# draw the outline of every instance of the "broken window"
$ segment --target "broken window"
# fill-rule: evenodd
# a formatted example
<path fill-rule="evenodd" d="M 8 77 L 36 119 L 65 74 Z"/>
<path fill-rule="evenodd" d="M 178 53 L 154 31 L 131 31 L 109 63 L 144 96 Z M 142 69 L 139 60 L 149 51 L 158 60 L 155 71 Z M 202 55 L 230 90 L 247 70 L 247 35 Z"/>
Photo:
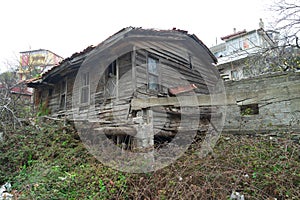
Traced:
<path fill-rule="evenodd" d="M 147 69 L 148 71 L 148 89 L 158 91 L 159 89 L 159 81 L 158 64 L 158 59 L 152 58 L 153 57 L 148 57 Z"/>
<path fill-rule="evenodd" d="M 116 66 L 116 61 L 115 61 L 111 63 L 108 68 L 108 76 L 111 77 L 116 77 L 116 71 L 117 73 Z"/>
<path fill-rule="evenodd" d="M 250 104 L 246 105 L 242 105 L 240 108 L 241 115 L 258 115 L 259 113 L 259 109 L 258 104 Z"/>
<path fill-rule="evenodd" d="M 115 59 L 108 67 L 107 70 L 107 78 L 105 88 L 105 95 L 107 99 L 109 99 L 115 97 L 116 97 L 117 91 L 117 63 Z"/>
<path fill-rule="evenodd" d="M 90 102 L 89 101 L 89 73 L 87 72 L 81 74 L 81 90 L 80 101 L 82 104 Z"/>
<path fill-rule="evenodd" d="M 64 80 L 61 82 L 60 95 L 60 109 L 65 109 L 66 107 L 66 93 L 67 87 L 66 80 Z"/>

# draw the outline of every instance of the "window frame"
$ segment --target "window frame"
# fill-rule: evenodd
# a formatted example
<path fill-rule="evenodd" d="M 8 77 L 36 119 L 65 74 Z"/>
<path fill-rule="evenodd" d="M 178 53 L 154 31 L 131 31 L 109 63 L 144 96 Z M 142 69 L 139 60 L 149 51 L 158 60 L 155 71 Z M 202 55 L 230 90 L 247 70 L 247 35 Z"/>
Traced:
<path fill-rule="evenodd" d="M 60 93 L 59 108 L 61 110 L 65 110 L 66 108 L 67 100 L 66 96 L 67 98 L 67 78 L 64 78 L 60 84 Z"/>
<path fill-rule="evenodd" d="M 160 85 L 160 69 L 159 64 L 160 66 L 160 62 L 159 58 L 156 57 L 152 55 L 148 55 L 147 58 L 147 89 L 151 91 L 154 91 L 159 92 L 161 90 Z M 149 67 L 150 62 L 149 61 L 150 59 L 154 61 L 155 61 L 156 67 L 156 69 L 154 73 Z M 158 81 L 156 82 L 152 82 L 157 85 L 156 89 L 151 87 L 150 77 L 152 77 Z"/>
<path fill-rule="evenodd" d="M 90 79 L 89 72 L 82 72 L 80 76 L 81 81 L 80 84 L 80 92 L 79 101 L 81 105 L 86 105 L 90 103 Z M 84 95 L 86 95 L 86 97 L 84 97 L 85 101 L 83 101 L 83 96 L 84 91 L 88 92 Z"/>
<path fill-rule="evenodd" d="M 231 73 L 231 80 L 235 80 L 235 81 L 240 79 L 239 73 L 238 70 L 232 70 Z"/>

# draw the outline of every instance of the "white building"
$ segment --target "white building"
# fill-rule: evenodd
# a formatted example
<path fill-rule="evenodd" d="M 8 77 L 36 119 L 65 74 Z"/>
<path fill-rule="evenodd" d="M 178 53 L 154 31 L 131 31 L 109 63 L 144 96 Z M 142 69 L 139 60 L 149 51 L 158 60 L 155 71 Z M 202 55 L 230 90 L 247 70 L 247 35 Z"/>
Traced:
<path fill-rule="evenodd" d="M 272 31 L 266 31 L 263 29 L 262 20 L 259 29 L 248 31 L 245 30 L 237 32 L 234 28 L 234 32 L 231 34 L 220 38 L 225 42 L 218 45 L 211 47 L 210 49 L 215 56 L 217 57 L 218 61 L 218 67 L 221 74 L 225 80 L 237 80 L 249 77 L 251 75 L 245 70 L 251 68 L 251 63 L 249 63 L 249 58 L 269 48 L 271 48 L 277 45 L 278 32 Z"/>

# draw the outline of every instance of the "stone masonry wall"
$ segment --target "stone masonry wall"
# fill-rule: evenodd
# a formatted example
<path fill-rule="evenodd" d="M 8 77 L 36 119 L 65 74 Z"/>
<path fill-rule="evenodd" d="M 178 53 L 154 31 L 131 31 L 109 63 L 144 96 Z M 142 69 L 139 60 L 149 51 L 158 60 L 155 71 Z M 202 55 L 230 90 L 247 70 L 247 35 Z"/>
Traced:
<path fill-rule="evenodd" d="M 223 132 L 245 132 L 260 133 L 264 132 L 293 130 L 299 132 L 300 128 L 300 72 L 295 73 L 279 73 L 270 75 L 266 75 L 255 78 L 248 79 L 237 81 L 229 81 L 225 82 L 225 86 L 227 95 L 232 97 L 237 101 L 238 105 L 229 105 L 227 108 L 226 117 Z"/>

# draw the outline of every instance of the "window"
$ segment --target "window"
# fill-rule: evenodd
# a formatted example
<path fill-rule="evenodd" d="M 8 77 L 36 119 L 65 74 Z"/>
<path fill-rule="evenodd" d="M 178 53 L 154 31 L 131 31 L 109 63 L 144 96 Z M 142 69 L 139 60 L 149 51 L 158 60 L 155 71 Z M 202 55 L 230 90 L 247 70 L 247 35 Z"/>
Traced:
<path fill-rule="evenodd" d="M 256 35 L 257 34 L 253 34 L 249 36 L 249 44 L 250 42 L 249 46 L 250 48 L 253 47 L 257 46 L 258 44 L 257 38 Z"/>
<path fill-rule="evenodd" d="M 53 93 L 53 89 L 51 87 L 48 91 L 48 96 L 51 97 Z"/>
<path fill-rule="evenodd" d="M 66 93 L 67 87 L 66 80 L 64 80 L 61 82 L 60 95 L 60 109 L 65 109 L 66 107 Z"/>
<path fill-rule="evenodd" d="M 250 104 L 246 105 L 242 105 L 240 108 L 241 115 L 258 115 L 259 113 L 259 109 L 258 104 Z"/>
<path fill-rule="evenodd" d="M 239 50 L 240 49 L 240 45 L 239 40 L 234 40 L 229 42 L 228 41 L 229 52 L 232 53 L 233 53 Z"/>
<path fill-rule="evenodd" d="M 81 88 L 80 103 L 85 104 L 83 103 L 88 103 L 89 101 L 89 73 L 87 72 L 81 74 Z"/>
<path fill-rule="evenodd" d="M 159 82 L 158 65 L 158 60 L 154 58 L 150 57 L 148 57 L 147 61 L 148 61 L 147 65 L 148 77 L 148 89 L 158 91 L 159 89 Z"/>
<path fill-rule="evenodd" d="M 231 79 L 234 80 L 238 80 L 238 78 L 239 80 L 238 71 L 234 70 L 232 71 L 231 72 Z"/>
<path fill-rule="evenodd" d="M 245 38 L 243 42 L 243 49 L 248 49 L 249 47 L 248 39 Z"/>
<path fill-rule="evenodd" d="M 108 76 L 111 77 L 116 77 L 117 73 L 116 75 L 117 71 L 116 68 L 116 61 L 115 61 L 111 63 L 108 68 Z"/>
<path fill-rule="evenodd" d="M 110 99 L 117 96 L 117 62 L 116 60 L 110 64 L 106 70 L 107 78 L 106 76 L 105 91 L 105 97 L 109 102 L 109 98 Z"/>

